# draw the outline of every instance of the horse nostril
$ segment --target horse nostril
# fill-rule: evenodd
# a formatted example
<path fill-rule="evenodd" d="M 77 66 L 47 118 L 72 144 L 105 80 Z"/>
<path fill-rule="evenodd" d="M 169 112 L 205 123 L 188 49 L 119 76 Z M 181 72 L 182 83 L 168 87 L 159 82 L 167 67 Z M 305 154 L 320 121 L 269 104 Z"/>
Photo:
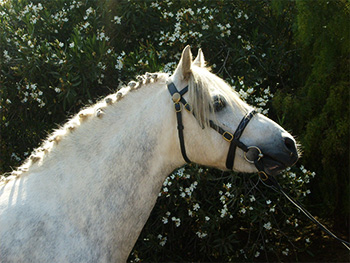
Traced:
<path fill-rule="evenodd" d="M 298 156 L 296 144 L 295 144 L 294 140 L 288 137 L 286 137 L 284 141 L 285 145 L 287 149 L 290 153 L 291 156 L 295 155 L 293 156 L 297 157 Z"/>

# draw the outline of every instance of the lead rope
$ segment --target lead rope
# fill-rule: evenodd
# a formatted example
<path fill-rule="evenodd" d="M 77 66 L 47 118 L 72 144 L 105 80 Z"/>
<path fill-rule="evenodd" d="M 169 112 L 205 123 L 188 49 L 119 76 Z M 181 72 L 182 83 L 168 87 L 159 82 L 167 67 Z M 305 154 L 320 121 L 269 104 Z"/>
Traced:
<path fill-rule="evenodd" d="M 287 194 L 274 177 L 269 177 L 264 171 L 260 170 L 260 168 L 261 164 L 257 164 L 257 166 L 260 171 L 258 172 L 261 181 L 264 185 L 276 191 L 278 191 L 284 195 L 287 199 L 301 211 L 305 214 L 307 218 L 308 218 L 320 228 L 321 230 L 340 242 L 350 251 L 350 242 L 344 240 L 338 237 L 328 229 L 313 216 L 297 201 L 293 198 Z"/>

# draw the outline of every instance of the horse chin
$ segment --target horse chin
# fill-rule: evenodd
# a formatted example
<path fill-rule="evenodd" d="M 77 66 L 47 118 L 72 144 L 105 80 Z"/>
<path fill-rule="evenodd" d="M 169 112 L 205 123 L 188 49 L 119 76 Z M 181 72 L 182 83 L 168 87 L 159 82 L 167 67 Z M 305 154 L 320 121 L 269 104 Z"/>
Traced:
<path fill-rule="evenodd" d="M 264 167 L 265 171 L 268 175 L 272 175 L 273 176 L 279 174 L 284 170 L 287 168 L 284 164 L 280 162 L 266 156 L 265 156 L 263 160 Z"/>

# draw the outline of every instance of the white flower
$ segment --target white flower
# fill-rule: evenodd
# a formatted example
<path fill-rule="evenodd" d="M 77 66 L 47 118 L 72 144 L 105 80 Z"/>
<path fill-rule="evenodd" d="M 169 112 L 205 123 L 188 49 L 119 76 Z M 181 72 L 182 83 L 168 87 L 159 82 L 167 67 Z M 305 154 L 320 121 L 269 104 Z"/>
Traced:
<path fill-rule="evenodd" d="M 92 7 L 88 8 L 86 11 L 87 16 L 88 15 L 94 11 Z"/>
<path fill-rule="evenodd" d="M 164 246 L 166 244 L 167 238 L 168 237 L 163 237 L 159 243 L 159 245 Z M 160 234 L 160 236 L 161 236 L 161 235 Z M 158 235 L 158 237 L 159 237 L 159 236 Z"/>
<path fill-rule="evenodd" d="M 200 207 L 200 206 L 197 202 L 193 207 L 194 212 L 195 211 L 198 211 Z"/>
<path fill-rule="evenodd" d="M 3 54 L 6 60 L 7 61 L 11 60 L 11 58 L 8 54 L 8 52 L 9 51 L 5 50 L 4 49 Z"/>
<path fill-rule="evenodd" d="M 226 199 L 224 195 L 220 197 L 220 201 L 224 204 L 226 203 Z"/>
<path fill-rule="evenodd" d="M 310 243 L 310 239 L 308 238 L 305 239 L 306 243 Z"/>
<path fill-rule="evenodd" d="M 171 218 L 173 222 L 174 220 L 176 227 L 179 227 L 181 223 L 181 219 L 180 218 L 173 217 Z"/>
<path fill-rule="evenodd" d="M 123 62 L 120 60 L 118 60 L 115 66 L 115 69 L 120 70 L 123 68 Z"/>
<path fill-rule="evenodd" d="M 260 253 L 258 250 L 255 254 L 255 257 L 259 257 Z"/>
<path fill-rule="evenodd" d="M 266 222 L 263 226 L 265 229 L 270 230 L 272 229 L 271 223 L 269 221 L 267 224 Z"/>
<path fill-rule="evenodd" d="M 250 202 L 254 202 L 256 200 L 254 196 L 252 195 L 251 194 L 250 201 Z"/>
<path fill-rule="evenodd" d="M 282 254 L 286 256 L 288 256 L 289 249 L 287 247 L 283 252 L 282 250 Z"/>
<path fill-rule="evenodd" d="M 240 211 L 243 215 L 244 214 L 246 213 L 246 209 L 245 208 L 241 208 Z"/>
<path fill-rule="evenodd" d="M 247 93 L 252 94 L 254 92 L 254 88 L 249 88 L 247 91 Z"/>
<path fill-rule="evenodd" d="M 271 200 L 267 200 L 266 203 L 267 205 L 271 204 Z"/>
<path fill-rule="evenodd" d="M 155 8 L 159 6 L 160 5 L 156 2 L 152 2 L 151 5 L 151 7 Z"/>
<path fill-rule="evenodd" d="M 207 233 L 203 233 L 198 231 L 196 233 L 199 238 L 203 238 L 207 236 Z"/>
<path fill-rule="evenodd" d="M 56 87 L 55 90 L 56 93 L 60 93 L 61 91 L 62 90 Z"/>
<path fill-rule="evenodd" d="M 121 17 L 117 16 L 114 16 L 114 22 L 117 24 L 121 24 Z"/>
<path fill-rule="evenodd" d="M 75 46 L 74 42 L 73 42 L 69 44 L 69 47 L 72 48 Z"/>
<path fill-rule="evenodd" d="M 7 99 L 6 102 L 7 104 L 11 104 L 12 103 L 10 99 Z"/>
<path fill-rule="evenodd" d="M 220 211 L 221 215 L 220 214 L 221 218 L 224 218 L 227 214 L 228 211 L 226 205 L 225 205 L 223 209 Z"/>
<path fill-rule="evenodd" d="M 64 43 L 60 42 L 59 43 L 59 47 L 63 47 L 64 45 Z"/>
<path fill-rule="evenodd" d="M 207 221 L 211 220 L 210 219 L 210 217 L 206 216 L 205 219 Z"/>

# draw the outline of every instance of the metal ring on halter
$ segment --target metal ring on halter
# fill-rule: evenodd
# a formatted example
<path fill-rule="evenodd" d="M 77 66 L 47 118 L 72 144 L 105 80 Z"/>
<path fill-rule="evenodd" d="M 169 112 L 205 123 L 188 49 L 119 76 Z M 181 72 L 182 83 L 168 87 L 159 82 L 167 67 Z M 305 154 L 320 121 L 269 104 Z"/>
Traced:
<path fill-rule="evenodd" d="M 255 161 L 259 161 L 264 155 L 263 155 L 261 150 L 256 146 L 250 146 L 249 148 L 248 146 L 248 151 L 246 152 L 244 152 L 244 157 L 247 162 L 254 164 Z M 256 149 L 258 152 L 258 156 L 257 160 L 249 160 L 247 156 L 247 152 L 248 153 L 250 149 Z"/>

